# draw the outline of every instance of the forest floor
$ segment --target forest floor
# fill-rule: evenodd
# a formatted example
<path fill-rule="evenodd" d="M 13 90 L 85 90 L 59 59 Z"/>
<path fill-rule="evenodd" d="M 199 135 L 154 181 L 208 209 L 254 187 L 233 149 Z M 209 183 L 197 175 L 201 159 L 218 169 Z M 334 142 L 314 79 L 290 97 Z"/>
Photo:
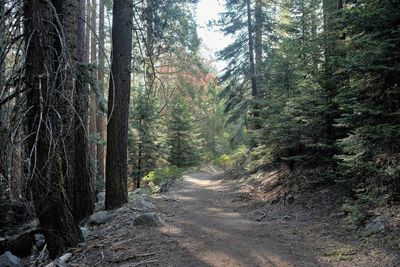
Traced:
<path fill-rule="evenodd" d="M 74 249 L 70 266 L 180 266 L 184 267 L 197 266 L 332 266 L 400 266 L 399 256 L 396 252 L 362 244 L 342 227 L 335 216 L 329 216 L 322 201 L 311 207 L 300 204 L 283 205 L 279 204 L 271 205 L 251 197 L 252 186 L 238 181 L 221 172 L 196 172 L 184 176 L 177 189 L 165 194 L 154 196 L 151 200 L 164 216 L 167 226 L 160 227 L 133 226 L 134 209 L 127 209 L 107 224 L 96 226 L 91 229 L 91 235 L 82 247 Z"/>

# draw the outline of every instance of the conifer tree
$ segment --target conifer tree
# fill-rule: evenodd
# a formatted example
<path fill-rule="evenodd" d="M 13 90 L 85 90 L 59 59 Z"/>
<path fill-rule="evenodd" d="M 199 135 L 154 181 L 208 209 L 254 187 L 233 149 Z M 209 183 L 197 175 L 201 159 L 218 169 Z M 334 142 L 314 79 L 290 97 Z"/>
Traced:
<path fill-rule="evenodd" d="M 400 14 L 397 1 L 381 0 L 350 1 L 342 13 L 343 24 L 345 28 L 347 43 L 342 49 L 350 52 L 345 56 L 340 58 L 340 66 L 344 74 L 349 78 L 345 80 L 336 99 L 342 113 L 337 125 L 346 129 L 347 136 L 337 142 L 341 150 L 338 158 L 341 169 L 353 187 L 367 183 L 368 188 L 375 192 L 379 190 L 386 193 L 399 192 L 400 180 L 400 153 L 400 119 L 399 115 L 400 85 L 399 69 L 400 65 L 400 34 L 398 30 L 400 25 Z"/>
<path fill-rule="evenodd" d="M 198 134 L 196 134 L 194 120 L 188 107 L 183 98 L 177 98 L 171 104 L 168 125 L 168 130 L 169 158 L 170 163 L 178 167 L 187 167 L 197 165 L 199 161 L 199 153 L 200 147 Z"/>

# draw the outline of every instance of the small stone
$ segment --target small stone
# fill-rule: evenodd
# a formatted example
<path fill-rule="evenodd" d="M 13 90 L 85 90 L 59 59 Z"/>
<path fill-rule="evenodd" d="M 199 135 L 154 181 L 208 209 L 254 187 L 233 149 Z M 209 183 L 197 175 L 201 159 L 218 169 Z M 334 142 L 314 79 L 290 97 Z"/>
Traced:
<path fill-rule="evenodd" d="M 83 239 L 87 239 L 89 237 L 90 233 L 89 229 L 86 227 L 80 227 L 81 232 L 83 237 L 85 238 Z"/>
<path fill-rule="evenodd" d="M 11 252 L 7 251 L 5 253 L 0 256 L 0 267 L 23 267 L 23 265 L 18 257 L 12 254 Z"/>
<path fill-rule="evenodd" d="M 44 247 L 45 243 L 45 237 L 41 234 L 35 234 L 34 237 L 35 241 L 35 245 L 37 249 L 42 249 Z"/>
<path fill-rule="evenodd" d="M 283 221 L 290 221 L 291 220 L 291 216 L 287 215 L 284 215 L 282 218 Z"/>
<path fill-rule="evenodd" d="M 378 216 L 380 217 L 377 217 L 366 225 L 365 228 L 368 231 L 372 233 L 377 233 L 382 231 L 385 230 L 386 226 L 386 220 L 382 216 Z"/>
<path fill-rule="evenodd" d="M 61 267 L 67 266 L 67 262 L 72 258 L 72 253 L 67 253 L 63 255 L 64 256 L 59 257 L 57 261 L 58 261 L 57 265 Z"/>
<path fill-rule="evenodd" d="M 162 218 L 160 214 L 153 212 L 146 212 L 148 213 L 144 213 L 138 216 L 134 219 L 133 225 L 138 226 L 140 225 L 152 227 L 162 227 L 166 225 L 165 221 Z"/>
<path fill-rule="evenodd" d="M 116 215 L 111 213 L 109 213 L 106 211 L 100 211 L 91 215 L 89 219 L 89 224 L 96 225 L 104 224 L 110 221 L 114 218 L 116 217 Z"/>

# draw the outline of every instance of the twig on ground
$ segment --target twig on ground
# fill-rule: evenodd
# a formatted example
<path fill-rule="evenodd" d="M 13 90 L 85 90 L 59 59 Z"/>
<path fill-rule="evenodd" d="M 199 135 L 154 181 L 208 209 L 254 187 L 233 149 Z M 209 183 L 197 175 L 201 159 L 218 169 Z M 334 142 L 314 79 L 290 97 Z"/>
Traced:
<path fill-rule="evenodd" d="M 99 265 L 102 261 L 103 263 L 104 258 L 104 254 L 105 253 L 101 252 L 101 258 L 97 263 L 96 261 L 95 266 Z"/>
<path fill-rule="evenodd" d="M 41 251 L 38 256 L 35 260 L 30 266 L 32 267 L 36 265 L 36 263 L 40 261 L 44 256 L 45 250 L 46 252 L 47 244 L 45 244 L 43 249 Z"/>
<path fill-rule="evenodd" d="M 152 256 L 156 254 L 157 253 L 153 252 L 151 253 L 138 254 L 130 256 L 120 259 L 119 258 L 119 257 L 116 259 L 105 260 L 108 262 L 118 263 L 126 261 L 132 259 L 141 257 L 145 257 Z M 135 266 L 137 265 L 132 265 Z"/>
<path fill-rule="evenodd" d="M 166 233 L 162 233 L 161 231 L 161 234 L 167 236 L 171 237 L 175 237 L 180 238 L 184 236 L 170 234 Z"/>

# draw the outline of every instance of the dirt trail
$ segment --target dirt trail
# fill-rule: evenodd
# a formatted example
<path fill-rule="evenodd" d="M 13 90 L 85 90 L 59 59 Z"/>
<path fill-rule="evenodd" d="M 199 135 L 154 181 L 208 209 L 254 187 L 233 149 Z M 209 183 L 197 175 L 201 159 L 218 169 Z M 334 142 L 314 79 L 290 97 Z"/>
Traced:
<path fill-rule="evenodd" d="M 239 185 L 226 174 L 213 172 L 197 172 L 185 176 L 174 191 L 151 198 L 158 212 L 162 213 L 166 221 L 166 226 L 162 227 L 135 226 L 133 222 L 138 213 L 132 201 L 116 212 L 117 216 L 110 222 L 89 228 L 91 234 L 84 244 L 72 251 L 74 255 L 69 266 L 93 266 L 122 267 L 145 266 L 180 267 L 199 267 L 252 266 L 273 267 L 298 266 L 304 267 L 323 266 L 344 266 L 348 267 L 363 266 L 399 266 L 400 255 L 373 247 L 368 248 L 358 243 L 347 230 L 340 226 L 341 220 L 331 216 L 335 211 L 329 202 L 332 197 L 330 192 L 325 190 L 315 194 L 321 196 L 320 201 L 311 198 L 308 203 L 302 203 L 287 205 L 269 205 L 257 199 L 249 199 L 253 194 L 242 189 L 252 186 Z"/>
<path fill-rule="evenodd" d="M 190 259 L 183 259 L 174 266 L 306 266 L 320 266 L 309 249 L 305 247 L 295 247 L 281 235 L 279 228 L 280 222 L 276 223 L 275 228 L 267 227 L 256 220 L 251 220 L 248 216 L 248 211 L 235 207 L 234 196 L 230 193 L 229 186 L 226 180 L 221 179 L 221 175 L 201 172 L 186 175 L 181 189 L 169 194 L 169 197 L 179 200 L 181 204 L 172 220 L 178 225 L 178 234 L 183 237 L 177 240 L 179 245 L 198 258 L 202 262 L 189 263 Z"/>

